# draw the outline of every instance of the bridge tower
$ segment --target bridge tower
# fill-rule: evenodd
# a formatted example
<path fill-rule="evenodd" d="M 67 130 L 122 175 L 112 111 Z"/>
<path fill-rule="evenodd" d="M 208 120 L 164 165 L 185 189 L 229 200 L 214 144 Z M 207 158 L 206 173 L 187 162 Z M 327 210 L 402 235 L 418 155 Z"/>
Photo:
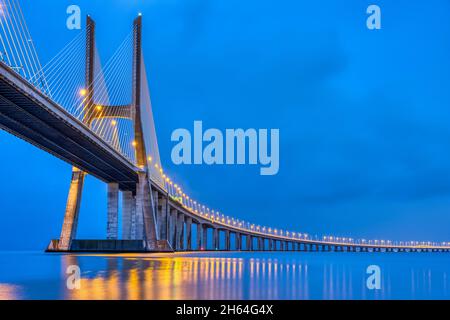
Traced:
<path fill-rule="evenodd" d="M 150 179 L 143 130 L 141 110 L 142 72 L 142 18 L 140 14 L 133 22 L 133 36 L 132 91 L 131 104 L 123 106 L 101 106 L 100 113 L 95 102 L 94 86 L 95 42 L 95 22 L 88 15 L 86 21 L 86 38 L 85 87 L 84 91 L 85 101 L 83 122 L 88 126 L 92 125 L 93 121 L 104 118 L 114 118 L 119 115 L 128 114 L 129 119 L 133 121 L 135 138 L 134 144 L 136 164 L 139 180 L 134 191 L 123 191 L 122 234 L 124 240 L 143 240 L 145 249 L 150 250 L 156 249 L 163 250 L 167 249 L 167 241 L 159 241 L 156 229 L 156 204 L 159 199 L 154 199 Z M 72 251 L 72 243 L 76 236 L 84 181 L 86 173 L 73 166 L 72 178 L 70 186 L 62 229 L 57 247 L 59 251 Z M 107 204 L 107 240 L 117 240 L 119 236 L 118 226 L 119 198 L 119 183 L 114 181 L 108 181 Z"/>
<path fill-rule="evenodd" d="M 72 244 L 72 240 L 76 237 L 83 187 L 86 173 L 76 167 L 73 167 L 72 172 L 72 176 L 66 207 L 65 214 L 58 247 L 59 250 L 66 251 L 70 250 Z M 87 16 L 86 21 L 86 48 L 85 77 L 85 92 L 87 104 L 85 105 L 84 114 L 90 114 L 90 110 L 93 108 L 94 86 L 94 72 L 95 50 L 95 23 L 90 16 Z M 90 125 L 93 120 L 85 116 L 83 120 L 85 124 Z"/>

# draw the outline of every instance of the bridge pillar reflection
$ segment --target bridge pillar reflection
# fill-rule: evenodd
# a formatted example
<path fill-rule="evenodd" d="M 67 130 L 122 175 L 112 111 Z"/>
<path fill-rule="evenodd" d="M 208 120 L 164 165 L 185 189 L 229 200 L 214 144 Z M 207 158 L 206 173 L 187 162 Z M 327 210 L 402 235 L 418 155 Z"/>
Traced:
<path fill-rule="evenodd" d="M 69 191 L 63 225 L 59 241 L 58 248 L 60 250 L 66 251 L 70 249 L 72 241 L 76 236 L 78 221 L 81 200 L 82 192 L 84 181 L 85 173 L 78 169 L 74 167 L 72 174 L 72 178 Z"/>
<path fill-rule="evenodd" d="M 119 183 L 108 183 L 107 202 L 107 240 L 118 240 L 118 217 L 119 195 Z"/>

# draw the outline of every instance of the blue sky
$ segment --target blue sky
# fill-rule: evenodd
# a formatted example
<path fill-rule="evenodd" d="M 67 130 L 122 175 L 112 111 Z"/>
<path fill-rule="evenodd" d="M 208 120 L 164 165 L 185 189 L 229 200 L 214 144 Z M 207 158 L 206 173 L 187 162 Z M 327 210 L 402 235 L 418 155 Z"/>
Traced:
<path fill-rule="evenodd" d="M 109 57 L 129 32 L 132 19 L 141 11 L 144 18 L 144 50 L 162 161 L 166 169 L 193 197 L 226 214 L 268 225 L 316 234 L 330 234 L 369 238 L 410 239 L 443 241 L 450 239 L 450 91 L 450 22 L 448 15 L 450 4 L 446 0 L 420 1 L 312 1 L 162 0 L 142 1 L 118 0 L 102 1 L 40 1 L 22 1 L 22 6 L 41 59 L 45 63 L 77 34 L 65 27 L 67 6 L 76 3 L 96 20 L 98 28 L 98 44 L 102 57 Z M 0 163 L 0 249 L 37 249 L 45 247 L 49 239 L 58 237 L 62 222 L 71 172 L 69 165 L 5 133 L 0 131 L 1 152 Z M 280 128 L 280 173 L 275 176 L 260 176 L 258 166 L 175 166 L 170 161 L 172 131 L 178 128 L 192 128 L 193 120 L 202 120 L 206 128 Z M 79 238 L 105 237 L 106 185 L 90 176 L 86 184 L 80 221 Z M 374 2 L 382 9 L 382 30 L 371 31 L 366 28 L 366 7 Z"/>

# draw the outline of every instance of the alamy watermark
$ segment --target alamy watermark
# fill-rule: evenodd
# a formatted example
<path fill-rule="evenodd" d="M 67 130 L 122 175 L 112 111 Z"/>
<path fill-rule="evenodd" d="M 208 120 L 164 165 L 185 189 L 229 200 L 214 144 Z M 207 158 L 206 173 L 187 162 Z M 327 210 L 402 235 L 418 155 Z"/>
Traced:
<path fill-rule="evenodd" d="M 260 175 L 276 175 L 279 170 L 279 129 L 226 129 L 224 134 L 220 129 L 211 128 L 203 131 L 203 121 L 194 121 L 193 130 L 193 134 L 187 129 L 182 128 L 174 130 L 171 136 L 171 141 L 176 143 L 171 152 L 171 158 L 174 164 L 179 165 L 200 165 L 204 164 L 209 165 L 260 165 Z"/>
<path fill-rule="evenodd" d="M 381 289 L 381 268 L 377 265 L 371 265 L 367 267 L 366 272 L 369 275 L 366 281 L 366 285 L 369 290 L 377 290 Z"/>
<path fill-rule="evenodd" d="M 68 290 L 77 290 L 81 289 L 81 270 L 79 266 L 75 265 L 71 265 L 67 267 L 66 272 L 68 276 L 66 281 L 66 285 Z"/>
<path fill-rule="evenodd" d="M 66 12 L 69 15 L 66 21 L 66 25 L 69 30 L 80 30 L 81 28 L 81 10 L 79 6 L 77 5 L 71 5 L 67 7 Z"/>
<path fill-rule="evenodd" d="M 366 21 L 366 25 L 369 30 L 380 30 L 381 28 L 381 8 L 377 5 L 371 4 L 373 5 L 368 6 L 366 13 L 370 15 L 369 16 Z"/>

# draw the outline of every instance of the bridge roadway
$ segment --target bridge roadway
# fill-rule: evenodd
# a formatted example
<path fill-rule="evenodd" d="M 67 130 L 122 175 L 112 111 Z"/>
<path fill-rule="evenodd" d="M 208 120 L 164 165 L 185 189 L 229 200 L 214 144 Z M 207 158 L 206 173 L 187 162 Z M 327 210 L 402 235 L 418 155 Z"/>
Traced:
<path fill-rule="evenodd" d="M 90 131 L 88 127 L 55 102 L 42 93 L 5 64 L 0 61 L 0 127 L 14 135 L 108 183 L 118 183 L 120 190 L 136 193 L 136 186 L 139 181 L 138 174 L 139 169 L 100 138 Z M 152 183 L 153 198 L 158 200 L 155 207 L 158 239 L 167 239 L 175 251 L 192 250 L 192 225 L 197 225 L 197 239 L 196 250 L 231 250 L 231 235 L 234 235 L 235 250 L 255 250 L 352 251 L 450 251 L 450 246 L 391 245 L 331 242 L 302 239 L 250 230 L 238 225 L 229 224 L 198 212 L 174 199 L 156 183 Z M 219 232 L 225 232 L 225 243 L 221 245 Z M 208 235 L 208 229 L 212 229 L 212 240 Z M 244 247 L 244 237 L 247 243 Z"/>
<path fill-rule="evenodd" d="M 59 105 L 42 93 L 5 64 L 0 61 L 0 128 L 75 166 L 107 183 L 114 182 L 119 184 L 121 190 L 135 191 L 138 180 L 137 167 L 97 136 L 84 124 Z"/>
<path fill-rule="evenodd" d="M 243 250 L 248 251 L 337 251 L 360 252 L 450 252 L 450 246 L 382 244 L 375 244 L 355 242 L 354 243 L 334 241 L 322 241 L 310 239 L 302 239 L 254 230 L 250 230 L 236 224 L 224 222 L 211 216 L 200 213 L 171 197 L 157 185 L 152 184 L 152 189 L 154 193 L 154 199 L 158 199 L 157 204 L 157 230 L 160 239 L 167 239 L 175 251 L 192 251 L 195 246 L 195 251 L 205 251 L 214 250 L 227 251 L 234 250 L 239 251 Z M 197 230 L 196 245 L 192 243 L 192 225 L 196 225 Z M 231 235 L 234 235 L 234 246 L 231 245 Z M 212 237 L 208 235 L 208 229 L 212 229 Z M 220 237 L 219 232 L 224 232 L 224 237 Z"/>

